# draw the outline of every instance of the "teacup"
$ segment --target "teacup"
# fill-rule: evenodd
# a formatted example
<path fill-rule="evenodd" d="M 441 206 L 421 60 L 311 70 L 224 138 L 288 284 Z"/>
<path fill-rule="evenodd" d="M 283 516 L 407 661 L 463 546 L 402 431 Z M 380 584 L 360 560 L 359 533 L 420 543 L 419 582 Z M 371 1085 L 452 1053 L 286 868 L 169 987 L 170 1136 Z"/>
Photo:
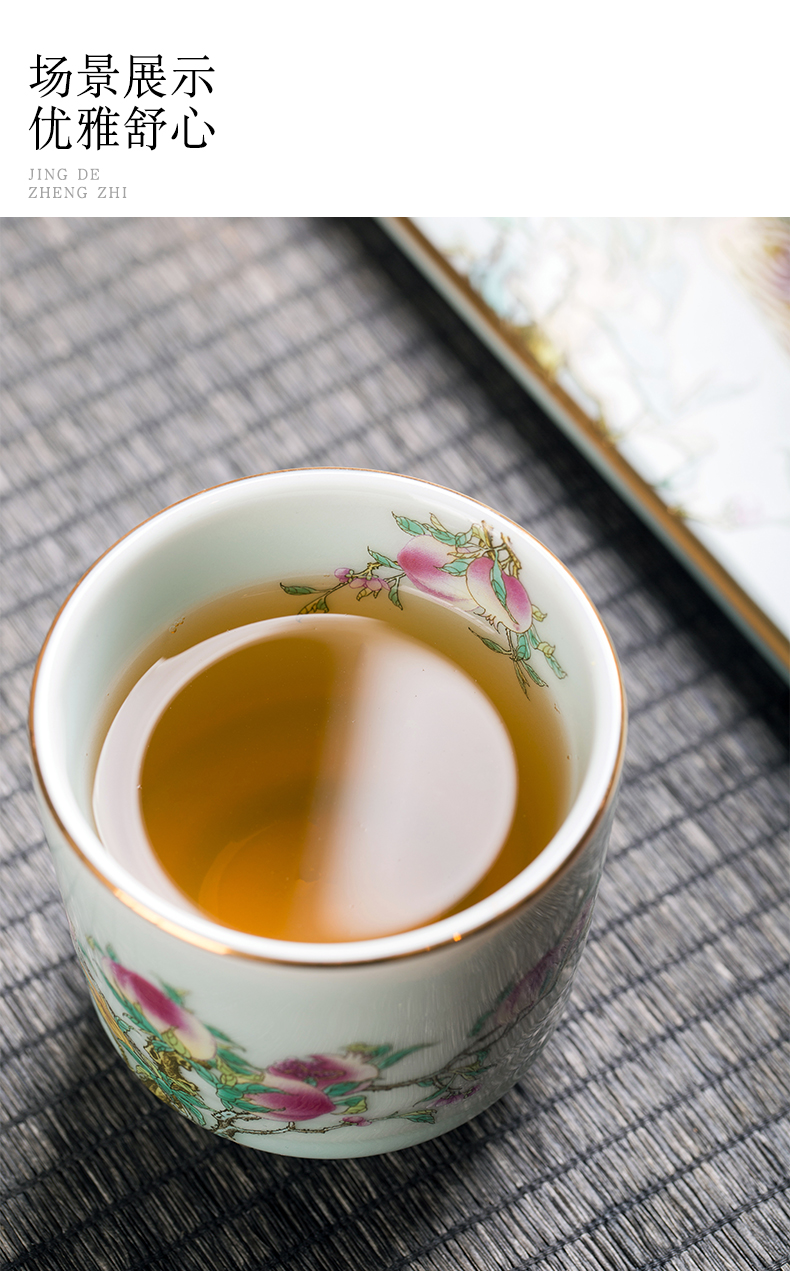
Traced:
<path fill-rule="evenodd" d="M 416 1144 L 466 1122 L 505 1093 L 539 1054 L 562 1014 L 586 937 L 609 836 L 625 741 L 625 706 L 620 673 L 610 640 L 591 602 L 565 567 L 525 530 L 475 500 L 420 480 L 367 470 L 311 469 L 248 477 L 192 496 L 149 519 L 108 550 L 80 581 L 59 612 L 42 649 L 32 685 L 30 732 L 37 795 L 81 966 L 103 1026 L 127 1065 L 161 1100 L 218 1135 L 261 1149 L 302 1157 L 361 1157 Z M 103 847 L 95 827 L 91 798 L 97 756 L 119 680 L 155 636 L 210 599 L 261 582 L 303 583 L 341 567 L 370 567 L 370 547 L 382 558 L 376 571 L 384 587 L 397 571 L 413 591 L 440 596 L 447 536 L 466 530 L 496 531 L 513 554 L 519 573 L 491 579 L 469 599 L 491 629 L 490 662 L 501 664 L 506 647 L 526 682 L 546 683 L 563 719 L 574 780 L 565 820 L 539 855 L 502 889 L 456 914 L 402 934 L 344 943 L 308 943 L 268 939 L 234 931 L 163 895 Z M 474 533 L 466 554 L 475 560 Z"/>

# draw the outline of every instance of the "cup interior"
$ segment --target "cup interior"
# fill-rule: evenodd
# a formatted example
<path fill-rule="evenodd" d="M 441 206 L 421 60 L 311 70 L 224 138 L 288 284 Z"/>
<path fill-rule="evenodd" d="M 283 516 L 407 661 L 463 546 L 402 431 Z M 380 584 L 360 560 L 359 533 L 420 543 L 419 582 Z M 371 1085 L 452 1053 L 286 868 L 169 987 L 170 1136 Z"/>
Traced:
<path fill-rule="evenodd" d="M 31 739 L 39 783 L 60 828 L 84 862 L 127 899 L 168 923 L 245 955 L 314 963 L 369 960 L 429 948 L 482 927 L 536 892 L 576 850 L 596 823 L 617 781 L 624 729 L 624 705 L 617 661 L 601 621 L 579 584 L 551 553 L 514 523 L 466 497 L 416 479 L 339 468 L 270 473 L 232 482 L 184 500 L 137 527 L 106 552 L 79 583 L 57 616 L 40 656 L 31 699 Z M 571 761 L 570 797 L 564 822 L 540 855 L 508 885 L 459 914 L 402 935 L 343 944 L 304 944 L 239 934 L 165 899 L 110 854 L 97 836 L 92 807 L 93 778 L 102 741 L 122 697 L 123 681 L 151 640 L 196 607 L 238 589 L 270 582 L 303 583 L 346 567 L 365 567 L 373 550 L 396 564 L 408 546 L 416 589 L 442 591 L 450 575 L 432 577 L 424 553 L 448 547 L 448 538 L 472 528 L 504 536 L 521 566 L 518 578 L 545 619 L 532 618 L 545 649 L 531 655 L 561 713 Z M 474 589 L 491 617 L 517 621 L 522 602 L 508 579 L 504 601 L 497 604 L 495 580 L 488 580 Z"/>

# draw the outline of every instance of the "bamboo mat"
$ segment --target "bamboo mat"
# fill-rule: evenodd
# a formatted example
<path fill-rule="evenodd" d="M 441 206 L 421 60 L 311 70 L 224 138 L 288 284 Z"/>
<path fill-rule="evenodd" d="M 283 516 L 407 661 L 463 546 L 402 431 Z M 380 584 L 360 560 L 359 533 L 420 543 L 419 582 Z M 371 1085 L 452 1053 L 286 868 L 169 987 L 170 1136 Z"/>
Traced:
<path fill-rule="evenodd" d="M 1 772 L 4 818 L 0 848 L 0 1263 L 11 1269 L 749 1269 L 790 1268 L 789 986 L 786 690 L 733 628 L 372 224 L 356 220 L 8 220 L 3 227 L 5 339 Z M 471 1124 L 416 1148 L 356 1162 L 310 1162 L 243 1150 L 183 1121 L 132 1080 L 98 1028 L 74 957 L 32 797 L 25 733 L 26 703 L 36 653 L 61 599 L 92 560 L 132 525 L 190 492 L 245 474 L 316 463 L 366 466 L 414 474 L 472 494 L 525 524 L 569 565 L 602 612 L 623 664 L 632 717 L 624 787 L 592 932 L 568 1011 L 544 1055 L 509 1095 Z"/>

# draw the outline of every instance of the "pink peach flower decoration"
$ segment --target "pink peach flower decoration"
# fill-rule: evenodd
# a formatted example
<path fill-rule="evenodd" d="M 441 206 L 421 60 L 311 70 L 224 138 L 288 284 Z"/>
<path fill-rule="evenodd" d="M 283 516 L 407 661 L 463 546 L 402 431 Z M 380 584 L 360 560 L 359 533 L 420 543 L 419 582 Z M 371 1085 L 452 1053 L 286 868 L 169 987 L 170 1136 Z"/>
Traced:
<path fill-rule="evenodd" d="M 290 1121 L 299 1121 L 310 1120 L 335 1111 L 336 1102 L 317 1087 L 290 1077 L 282 1077 L 267 1071 L 263 1078 L 263 1085 L 272 1089 L 265 1092 L 250 1093 L 246 1098 L 259 1107 L 265 1108 L 285 1120 Z"/>
<path fill-rule="evenodd" d="M 349 586 L 354 586 L 362 588 L 366 588 L 372 591 L 377 591 L 382 589 L 389 591 L 390 584 L 384 579 L 377 577 L 367 578 L 357 574 L 350 568 L 340 568 L 335 570 L 335 577 Z"/>
<path fill-rule="evenodd" d="M 112 985 L 131 1002 L 139 1005 L 144 1016 L 152 1026 L 160 1032 L 172 1029 L 180 1041 L 195 1059 L 204 1061 L 212 1059 L 216 1050 L 216 1042 L 202 1023 L 158 988 L 138 974 L 105 957 L 103 964 L 106 974 Z"/>
<path fill-rule="evenodd" d="M 546 983 L 554 971 L 554 979 L 567 955 L 582 935 L 592 911 L 592 903 L 590 899 L 585 905 L 571 932 L 557 945 L 541 957 L 534 967 L 515 983 L 502 1002 L 496 1013 L 497 1024 L 506 1023 L 516 1016 L 524 1014 L 537 1004 L 545 989 Z"/>
<path fill-rule="evenodd" d="M 431 1101 L 431 1108 L 442 1107 L 448 1105 L 453 1105 L 466 1099 L 477 1093 L 480 1089 L 479 1083 L 463 1091 L 458 1091 Z"/>
<path fill-rule="evenodd" d="M 505 605 L 501 603 L 491 582 L 491 573 L 493 566 L 493 557 L 485 556 L 472 560 L 466 575 L 466 580 L 470 594 L 478 605 L 484 610 L 486 616 L 497 624 L 501 623 L 513 631 L 521 633 L 528 630 L 532 622 L 532 606 L 526 591 L 518 578 L 508 574 L 502 575 L 505 592 Z"/>
<path fill-rule="evenodd" d="M 263 1085 L 271 1089 L 265 1092 L 250 1093 L 249 1100 L 288 1121 L 309 1120 L 335 1111 L 343 1102 L 343 1094 L 332 1098 L 325 1093 L 328 1087 L 349 1082 L 349 1091 L 363 1082 L 369 1082 L 378 1075 L 378 1069 L 360 1055 L 337 1056 L 318 1054 L 303 1059 L 292 1058 L 270 1065 L 263 1076 Z"/>
<path fill-rule="evenodd" d="M 497 1012 L 497 1024 L 509 1023 L 516 1015 L 524 1014 L 536 1004 L 547 979 L 562 957 L 563 949 L 559 946 L 546 953 L 531 970 L 516 983 L 501 1004 Z"/>
<path fill-rule="evenodd" d="M 270 1066 L 268 1072 L 278 1076 L 300 1081 L 312 1080 L 321 1089 L 344 1082 L 353 1083 L 368 1082 L 378 1076 L 378 1069 L 360 1055 L 334 1056 L 318 1054 L 302 1059 L 288 1059 Z"/>
<path fill-rule="evenodd" d="M 430 534 L 414 536 L 398 554 L 398 564 L 415 586 L 439 599 L 455 605 L 465 605 L 473 609 L 474 603 L 467 588 L 465 574 L 457 575 L 445 572 L 444 566 L 458 557 L 456 548 L 434 539 Z"/>

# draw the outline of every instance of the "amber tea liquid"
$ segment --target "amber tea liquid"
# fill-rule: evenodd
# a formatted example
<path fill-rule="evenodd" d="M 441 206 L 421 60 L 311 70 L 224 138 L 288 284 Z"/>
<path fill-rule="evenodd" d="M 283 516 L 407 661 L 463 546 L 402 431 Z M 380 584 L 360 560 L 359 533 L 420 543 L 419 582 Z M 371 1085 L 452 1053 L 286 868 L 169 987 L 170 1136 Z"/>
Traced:
<path fill-rule="evenodd" d="M 493 893 L 513 878 L 544 848 L 567 814 L 571 774 L 561 721 L 550 687 L 521 691 L 509 660 L 482 645 L 483 622 L 414 593 L 404 593 L 402 612 L 383 599 L 348 600 L 332 615 L 299 616 L 276 625 L 276 631 L 211 663 L 176 694 L 154 728 L 144 755 L 138 793 L 147 840 L 168 877 L 203 914 L 231 928 L 271 938 L 334 943 L 395 934 L 449 915 Z M 126 688 L 153 662 L 182 652 L 208 638 L 300 608 L 274 585 L 233 594 L 180 618 L 141 658 Z"/>

